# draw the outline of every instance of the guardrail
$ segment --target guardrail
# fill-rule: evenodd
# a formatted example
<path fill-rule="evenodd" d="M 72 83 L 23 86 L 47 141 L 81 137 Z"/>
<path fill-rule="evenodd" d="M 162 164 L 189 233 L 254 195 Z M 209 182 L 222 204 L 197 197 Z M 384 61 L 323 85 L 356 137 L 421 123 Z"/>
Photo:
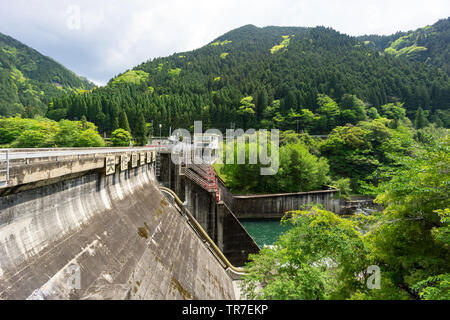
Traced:
<path fill-rule="evenodd" d="M 190 164 L 186 166 L 185 175 L 189 178 L 194 181 L 200 186 L 204 189 L 209 192 L 215 192 L 216 196 L 216 202 L 220 202 L 220 193 L 215 172 L 211 165 L 202 165 Z"/>
<path fill-rule="evenodd" d="M 151 146 L 146 147 L 139 147 L 105 148 L 56 148 L 52 149 L 48 148 L 42 149 L 7 149 L 9 152 L 9 160 L 22 159 L 45 158 L 61 156 L 87 155 L 106 154 L 112 153 L 131 152 L 135 152 L 153 150 L 158 148 Z M 0 153 L 0 161 L 5 160 L 5 154 Z"/>
<path fill-rule="evenodd" d="M 6 186 L 9 179 L 9 150 L 7 149 L 5 150 L 1 150 L 1 153 L 5 153 L 5 160 L 1 160 L 0 158 L 0 187 Z M 3 172 L 4 174 L 4 179 L 3 176 Z M 4 166 L 4 170 L 3 168 Z"/>
<path fill-rule="evenodd" d="M 54 162 L 75 160 L 97 158 L 104 158 L 108 155 L 119 155 L 125 153 L 136 153 L 152 151 L 164 152 L 164 149 L 147 146 L 142 147 L 128 147 L 106 148 L 39 148 L 34 149 L 30 148 L 26 149 L 0 149 L 0 188 L 6 188 L 11 177 L 11 173 L 14 168 L 19 166 L 34 165 L 40 163 Z"/>
<path fill-rule="evenodd" d="M 164 192 L 170 195 L 175 203 L 176 203 L 181 214 L 186 217 L 189 223 L 196 233 L 200 235 L 209 246 L 213 253 L 225 266 L 238 275 L 242 275 L 244 273 L 244 269 L 233 266 L 231 263 L 222 252 L 199 223 L 185 207 L 182 202 L 174 191 L 168 188 L 163 187 L 159 187 L 160 191 Z"/>

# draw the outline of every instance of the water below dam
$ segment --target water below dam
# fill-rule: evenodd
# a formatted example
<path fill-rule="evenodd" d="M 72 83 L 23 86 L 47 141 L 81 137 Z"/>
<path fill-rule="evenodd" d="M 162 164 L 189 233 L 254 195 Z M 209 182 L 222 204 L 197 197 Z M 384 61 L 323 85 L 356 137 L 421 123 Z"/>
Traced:
<path fill-rule="evenodd" d="M 266 245 L 273 245 L 278 239 L 280 235 L 292 228 L 292 225 L 288 224 L 281 224 L 279 219 L 239 219 L 240 222 L 257 244 L 261 249 Z M 355 214 L 359 214 L 370 215 L 375 210 L 370 207 L 364 207 L 362 208 L 357 208 L 356 210 L 352 210 L 349 214 L 341 216 L 345 218 L 349 217 Z"/>
<path fill-rule="evenodd" d="M 239 221 L 242 222 L 241 223 L 260 248 L 262 248 L 266 245 L 272 245 L 278 240 L 279 236 L 291 228 L 291 226 L 289 225 L 280 224 L 280 220 L 276 219 L 243 219 Z"/>

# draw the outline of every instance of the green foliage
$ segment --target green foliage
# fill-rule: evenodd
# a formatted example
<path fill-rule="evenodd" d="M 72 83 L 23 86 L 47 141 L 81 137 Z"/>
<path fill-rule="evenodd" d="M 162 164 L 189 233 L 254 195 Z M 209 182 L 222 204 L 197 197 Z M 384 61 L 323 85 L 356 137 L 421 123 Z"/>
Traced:
<path fill-rule="evenodd" d="M 340 198 L 348 200 L 349 198 L 350 200 L 350 195 L 352 191 L 350 182 L 350 178 L 342 178 L 331 182 L 330 186 L 331 186 L 339 190 L 339 194 Z"/>
<path fill-rule="evenodd" d="M 433 143 L 433 141 L 441 139 L 444 139 L 447 134 L 448 136 L 448 129 L 440 128 L 433 124 L 429 124 L 427 127 L 417 130 L 415 130 L 414 135 L 414 139 L 422 144 L 429 144 Z"/>
<path fill-rule="evenodd" d="M 363 36 L 358 38 L 362 41 L 368 41 L 376 48 L 394 56 L 408 59 L 414 61 L 419 61 L 434 65 L 440 68 L 450 74 L 450 66 L 448 57 L 449 47 L 448 35 L 449 36 L 450 17 L 439 21 L 433 25 L 424 27 L 413 31 L 405 32 L 401 32 L 388 36 Z"/>
<path fill-rule="evenodd" d="M 371 46 L 354 47 L 361 41 L 324 27 L 311 28 L 273 27 L 259 28 L 249 25 L 232 31 L 214 40 L 211 44 L 190 52 L 178 53 L 168 57 L 153 59 L 141 64 L 131 71 L 148 73 L 137 83 L 120 81 L 115 86 L 111 84 L 88 93 L 55 98 L 47 113 L 48 117 L 58 121 L 62 118 L 78 121 L 83 115 L 98 126 L 100 131 L 112 132 L 116 118 L 123 109 L 127 114 L 131 131 L 134 135 L 140 110 L 146 120 L 166 124 L 163 129 L 167 135 L 169 128 L 189 128 L 195 120 L 203 120 L 205 129 L 216 128 L 223 131 L 234 122 L 236 128 L 274 128 L 307 132 L 314 135 L 329 134 L 334 127 L 349 123 L 354 125 L 368 117 L 377 118 L 375 110 L 383 117 L 392 118 L 382 114 L 381 106 L 402 102 L 407 116 L 412 119 L 419 105 L 425 110 L 429 119 L 445 127 L 450 117 L 444 116 L 450 107 L 450 82 L 447 74 L 429 65 L 387 55 L 382 56 Z M 283 49 L 271 55 L 269 50 L 281 40 L 285 45 L 289 39 L 288 52 Z M 252 96 L 254 107 L 241 102 L 242 98 Z M 4 95 L 12 105 L 17 102 L 13 96 Z M 224 60 L 220 57 L 222 53 L 229 53 Z M 206 105 L 209 109 L 208 114 L 202 110 Z M 215 80 L 220 75 L 220 81 Z"/>
<path fill-rule="evenodd" d="M 285 35 L 286 36 L 281 36 L 283 37 L 283 41 L 278 45 L 273 46 L 270 50 L 271 53 L 273 54 L 278 51 L 282 49 L 286 49 L 289 45 L 290 44 L 290 40 L 289 36 Z"/>
<path fill-rule="evenodd" d="M 27 119 L 23 119 L 18 116 L 13 118 L 0 118 L 0 144 L 11 147 L 20 148 L 66 147 L 101 147 L 105 145 L 94 124 L 86 121 L 77 121 L 61 120 L 59 123 L 45 118 Z"/>
<path fill-rule="evenodd" d="M 138 116 L 138 120 L 135 131 L 135 135 L 137 143 L 137 144 L 142 146 L 148 143 L 147 135 L 147 131 L 143 114 L 140 112 Z"/>
<path fill-rule="evenodd" d="M 245 164 L 237 164 L 237 155 L 244 147 L 240 146 L 235 147 L 235 164 L 225 164 L 221 170 L 221 174 L 226 175 L 226 184 L 234 193 L 265 193 L 298 192 L 316 190 L 321 189 L 329 180 L 328 174 L 329 167 L 326 159 L 318 157 L 310 153 L 308 148 L 298 135 L 294 137 L 284 136 L 285 141 L 289 140 L 293 143 L 284 143 L 279 150 L 279 168 L 278 173 L 273 176 L 264 176 L 260 174 L 260 170 L 263 166 L 259 160 L 257 164 L 249 164 L 249 153 L 252 149 L 259 155 L 259 145 L 248 142 L 245 144 Z M 271 150 L 270 144 L 268 149 Z"/>
<path fill-rule="evenodd" d="M 319 107 L 318 112 L 320 116 L 320 125 L 325 131 L 329 131 L 336 127 L 340 114 L 340 109 L 337 103 L 332 99 L 328 96 L 323 94 L 319 94 L 317 98 L 317 103 Z"/>
<path fill-rule="evenodd" d="M 88 129 L 83 131 L 82 131 L 75 142 L 75 147 L 103 147 L 106 145 L 104 141 L 97 131 L 91 128 Z"/>
<path fill-rule="evenodd" d="M 234 164 L 227 164 L 225 159 L 226 155 L 224 151 L 223 166 L 219 172 L 226 177 L 226 182 L 228 187 L 235 193 L 263 192 L 267 186 L 262 186 L 262 181 L 268 181 L 267 176 L 260 176 L 260 170 L 262 166 L 259 160 L 257 164 L 249 164 L 249 159 L 250 150 L 256 151 L 257 155 L 259 152 L 259 145 L 253 142 L 251 143 L 246 141 L 245 145 L 234 146 Z M 238 153 L 240 153 L 245 151 L 245 164 L 237 164 L 238 158 Z"/>
<path fill-rule="evenodd" d="M 399 38 L 391 43 L 390 47 L 386 48 L 385 52 L 389 54 L 395 55 L 396 57 L 401 56 L 405 56 L 409 58 L 418 56 L 418 53 L 429 50 L 427 48 L 422 46 L 418 46 L 412 39 L 415 34 L 410 34 Z"/>
<path fill-rule="evenodd" d="M 356 274 L 365 267 L 364 257 L 367 251 L 361 236 L 356 230 L 354 223 L 339 217 L 333 213 L 314 207 L 308 211 L 300 211 L 292 212 L 292 218 L 285 218 L 286 223 L 292 223 L 294 227 L 281 236 L 272 248 L 263 248 L 259 254 L 250 256 L 251 261 L 245 267 L 247 273 L 242 277 L 242 290 L 247 299 L 274 299 L 278 300 L 299 299 L 313 300 L 322 299 L 341 299 L 349 297 L 353 291 L 363 287 L 363 283 L 357 279 Z"/>
<path fill-rule="evenodd" d="M 241 116 L 243 120 L 244 129 L 250 127 L 254 124 L 255 114 L 255 105 L 253 102 L 253 96 L 249 96 L 244 98 L 240 101 L 241 106 L 239 108 L 237 112 L 237 114 Z"/>
<path fill-rule="evenodd" d="M 91 89 L 94 85 L 87 80 L 79 77 L 53 60 L 44 56 L 16 40 L 0 33 L 0 116 L 13 116 L 21 114 L 25 116 L 26 109 L 33 110 L 32 115 L 43 115 L 46 111 L 47 106 L 51 99 L 64 94 L 68 94 L 83 89 Z"/>
<path fill-rule="evenodd" d="M 52 136 L 45 132 L 34 130 L 24 130 L 14 142 L 12 146 L 16 148 L 35 148 L 54 147 L 55 145 L 54 141 Z"/>
<path fill-rule="evenodd" d="M 120 146 L 129 146 L 129 145 L 132 140 L 132 134 L 127 131 L 123 129 L 120 128 L 112 132 L 111 139 L 113 146 L 117 147 Z"/>
<path fill-rule="evenodd" d="M 412 141 L 412 134 L 410 130 L 402 126 L 395 129 L 388 128 L 393 120 L 388 120 L 384 118 L 381 118 L 370 121 L 365 121 L 361 122 L 355 126 L 351 125 L 336 127 L 320 147 L 321 154 L 327 158 L 330 164 L 333 177 L 350 177 L 352 190 L 362 193 L 369 191 L 361 187 L 367 184 L 372 184 L 376 185 L 381 181 L 380 172 L 386 167 L 392 165 L 391 154 L 408 155 Z"/>
<path fill-rule="evenodd" d="M 293 212 L 291 221 L 295 226 L 279 238 L 273 247 L 265 247 L 259 254 L 250 256 L 251 260 L 245 267 L 247 272 L 243 277 L 242 292 L 250 299 L 368 299 L 372 300 L 389 299 L 408 299 L 449 300 L 450 270 L 448 263 L 450 256 L 450 173 L 447 166 L 450 162 L 449 137 L 444 137 L 428 141 L 426 145 L 416 144 L 410 149 L 415 151 L 412 156 L 391 156 L 395 163 L 384 174 L 384 179 L 377 189 L 379 194 L 376 201 L 385 207 L 384 211 L 370 216 L 358 215 L 348 219 L 343 219 L 332 213 L 313 207 L 308 211 Z M 380 267 L 381 284 L 377 290 L 366 287 L 367 268 L 370 264 Z M 335 184 L 347 184 L 343 181 Z"/>
<path fill-rule="evenodd" d="M 57 146 L 76 146 L 79 142 L 80 134 L 85 130 L 89 129 L 96 130 L 95 126 L 92 123 L 80 121 L 61 120 L 58 124 L 59 124 L 59 130 L 55 137 L 55 142 Z"/>
<path fill-rule="evenodd" d="M 406 115 L 406 112 L 404 108 L 403 109 L 403 104 L 395 103 L 397 104 L 391 103 L 381 106 L 381 114 L 385 117 L 389 119 L 393 119 L 395 124 L 394 127 L 397 127 L 401 121 L 405 119 Z"/>
<path fill-rule="evenodd" d="M 450 300 L 450 273 L 430 277 L 424 280 L 419 282 L 413 286 L 413 289 L 419 291 L 419 295 L 421 299 L 428 300 Z"/>
<path fill-rule="evenodd" d="M 131 132 L 130 126 L 129 124 L 127 115 L 125 111 L 123 110 L 122 110 L 119 115 L 119 128 L 120 128 L 128 132 Z"/>
<path fill-rule="evenodd" d="M 436 240 L 446 244 L 447 247 L 450 247 L 450 208 L 447 208 L 443 209 L 439 209 L 434 211 L 439 215 L 441 224 L 440 227 L 436 228 L 433 229 L 433 235 Z"/>
<path fill-rule="evenodd" d="M 122 82 L 124 83 L 137 84 L 137 85 L 141 83 L 141 82 L 145 82 L 148 78 L 149 74 L 141 70 L 130 70 L 112 80 L 112 85 L 116 85 Z"/>
<path fill-rule="evenodd" d="M 276 185 L 277 192 L 299 192 L 317 190 L 321 190 L 324 185 L 329 181 L 328 172 L 329 174 L 329 166 L 327 160 L 324 158 L 320 158 L 310 153 L 309 148 L 302 143 L 295 144 L 290 144 L 280 147 L 280 166 L 279 173 L 274 178 Z"/>
<path fill-rule="evenodd" d="M 376 200 L 386 207 L 378 227 L 368 233 L 367 242 L 372 249 L 372 258 L 375 263 L 383 266 L 382 271 L 392 284 L 400 291 L 407 292 L 410 297 L 427 299 L 448 298 L 445 288 L 448 282 L 450 251 L 449 233 L 450 177 L 448 166 L 450 162 L 449 141 L 448 136 L 427 146 L 416 145 L 414 157 L 396 157 L 397 168 L 385 173 L 391 178 L 378 187 L 380 194 Z"/>
<path fill-rule="evenodd" d="M 232 43 L 233 42 L 229 40 L 225 40 L 223 41 L 218 41 L 211 43 L 211 46 L 223 46 L 227 44 Z"/>
<path fill-rule="evenodd" d="M 180 72 L 181 72 L 181 68 L 177 68 L 173 69 L 169 69 L 168 71 L 168 73 L 171 77 L 175 77 L 179 76 Z"/>
<path fill-rule="evenodd" d="M 425 127 L 427 123 L 427 120 L 424 114 L 424 112 L 422 108 L 420 106 L 416 112 L 416 115 L 414 124 L 416 129 L 421 129 Z"/>
<path fill-rule="evenodd" d="M 372 107 L 367 110 L 367 114 L 368 118 L 373 120 L 374 119 L 378 119 L 380 116 L 377 109 L 374 107 Z"/>
<path fill-rule="evenodd" d="M 363 101 L 359 99 L 354 95 L 345 94 L 342 98 L 341 103 L 341 107 L 342 109 L 341 113 L 342 123 L 349 123 L 353 124 L 362 121 L 367 120 L 365 105 Z"/>

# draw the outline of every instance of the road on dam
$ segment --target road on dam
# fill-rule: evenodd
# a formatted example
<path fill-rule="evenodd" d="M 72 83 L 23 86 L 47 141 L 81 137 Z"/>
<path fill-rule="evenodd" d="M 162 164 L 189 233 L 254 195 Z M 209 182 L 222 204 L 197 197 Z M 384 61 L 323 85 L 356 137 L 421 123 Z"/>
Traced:
<path fill-rule="evenodd" d="M 11 160 L 17 159 L 32 158 L 42 158 L 60 156 L 83 155 L 93 154 L 110 153 L 131 152 L 148 151 L 152 150 L 161 149 L 161 151 L 166 151 L 168 146 L 161 146 L 160 148 L 156 146 L 148 146 L 144 147 L 137 147 L 129 148 L 131 147 L 121 148 L 83 148 L 53 149 L 10 149 L 0 150 L 0 161 L 6 161 L 6 151 L 9 151 L 8 158 Z"/>

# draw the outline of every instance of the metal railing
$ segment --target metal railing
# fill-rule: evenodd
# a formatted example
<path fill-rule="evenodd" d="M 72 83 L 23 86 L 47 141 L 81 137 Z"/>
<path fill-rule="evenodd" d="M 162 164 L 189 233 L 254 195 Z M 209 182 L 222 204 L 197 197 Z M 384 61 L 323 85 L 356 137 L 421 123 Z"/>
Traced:
<path fill-rule="evenodd" d="M 161 191 L 169 194 L 177 205 L 181 214 L 183 214 L 187 219 L 192 228 L 200 235 L 209 246 L 216 257 L 228 268 L 232 271 L 240 275 L 244 273 L 244 268 L 235 267 L 226 257 L 215 243 L 209 236 L 203 228 L 187 209 L 183 206 L 183 202 L 179 198 L 176 193 L 172 190 L 164 187 L 158 187 Z"/>
<path fill-rule="evenodd" d="M 152 151 L 156 149 L 153 147 L 118 147 L 116 148 L 57 148 L 27 149 L 8 149 L 9 153 L 9 160 L 21 159 L 46 158 L 62 156 L 87 155 L 106 154 L 112 153 L 129 152 L 137 152 Z M 5 155 L 0 152 L 0 161 L 5 160 Z"/>
<path fill-rule="evenodd" d="M 5 156 L 5 160 L 1 160 L 4 157 L 1 157 L 0 161 L 0 187 L 7 186 L 7 185 L 9 178 L 9 150 L 7 149 L 5 150 L 1 150 L 2 155 L 4 152 Z"/>

